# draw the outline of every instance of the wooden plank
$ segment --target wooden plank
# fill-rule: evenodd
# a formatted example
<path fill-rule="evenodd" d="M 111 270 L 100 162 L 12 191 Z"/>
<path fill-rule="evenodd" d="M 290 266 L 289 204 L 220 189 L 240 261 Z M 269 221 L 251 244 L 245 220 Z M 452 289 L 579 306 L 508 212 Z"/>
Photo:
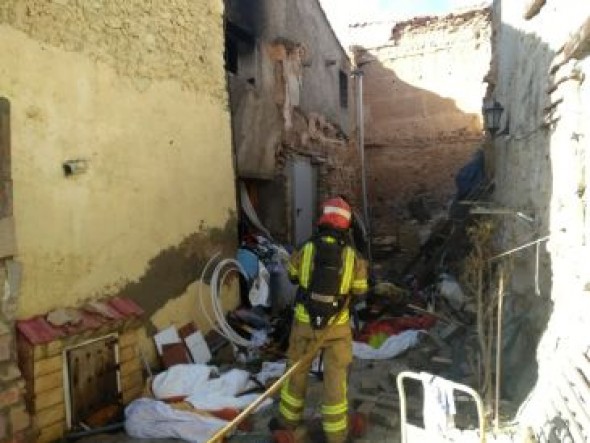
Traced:
<path fill-rule="evenodd" d="M 575 59 L 582 59 L 590 55 L 590 18 L 589 16 L 577 32 L 572 35 L 564 47 L 564 55 L 566 60 Z"/>
<path fill-rule="evenodd" d="M 531 19 L 539 13 L 542 8 L 546 3 L 546 0 L 529 0 L 525 5 L 524 17 L 527 21 Z"/>
<path fill-rule="evenodd" d="M 15 235 L 14 220 L 12 216 L 4 217 L 5 218 L 0 219 L 0 258 L 3 258 L 15 256 L 17 251 Z"/>

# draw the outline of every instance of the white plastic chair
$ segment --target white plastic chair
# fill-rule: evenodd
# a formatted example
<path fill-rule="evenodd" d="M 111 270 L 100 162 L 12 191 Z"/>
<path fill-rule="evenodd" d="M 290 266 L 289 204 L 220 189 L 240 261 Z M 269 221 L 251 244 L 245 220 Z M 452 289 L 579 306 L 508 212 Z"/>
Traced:
<path fill-rule="evenodd" d="M 434 434 L 427 429 L 414 425 L 407 422 L 407 413 L 406 408 L 407 404 L 404 383 L 405 379 L 413 379 L 422 383 L 425 379 L 434 377 L 434 375 L 424 372 L 420 373 L 408 371 L 405 371 L 398 374 L 397 379 L 397 384 L 400 400 L 401 443 L 421 443 L 476 442 L 485 443 L 486 439 L 485 422 L 483 402 L 478 393 L 470 387 L 466 385 L 456 383 L 439 377 L 439 381 L 447 385 L 450 390 L 463 392 L 473 398 L 476 404 L 478 416 L 478 431 L 462 431 L 458 429 L 450 429 L 443 434 L 439 433 Z"/>

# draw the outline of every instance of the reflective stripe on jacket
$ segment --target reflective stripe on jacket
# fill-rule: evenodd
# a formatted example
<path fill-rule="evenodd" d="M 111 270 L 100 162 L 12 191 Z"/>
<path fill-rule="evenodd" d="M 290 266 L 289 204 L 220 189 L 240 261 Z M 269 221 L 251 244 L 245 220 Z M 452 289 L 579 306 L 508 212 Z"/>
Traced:
<path fill-rule="evenodd" d="M 338 296 L 345 296 L 351 293 L 357 295 L 363 294 L 368 290 L 367 275 L 367 264 L 351 246 L 345 246 L 342 251 L 343 257 L 343 270 L 340 285 Z M 312 241 L 308 241 L 300 250 L 293 253 L 290 259 L 288 270 L 289 277 L 292 281 L 296 282 L 304 289 L 308 289 L 313 270 L 315 250 L 315 246 Z M 295 318 L 302 323 L 309 323 L 310 321 L 308 313 L 303 304 L 298 303 L 295 308 Z M 346 324 L 349 320 L 349 311 L 346 309 L 333 319 L 328 323 Z M 329 241 L 337 241 L 332 237 L 324 237 Z"/>

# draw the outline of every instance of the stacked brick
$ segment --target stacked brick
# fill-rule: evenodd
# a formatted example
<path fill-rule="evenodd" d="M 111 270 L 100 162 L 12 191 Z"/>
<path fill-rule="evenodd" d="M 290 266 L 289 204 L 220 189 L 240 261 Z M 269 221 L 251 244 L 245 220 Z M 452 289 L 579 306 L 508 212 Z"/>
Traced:
<path fill-rule="evenodd" d="M 70 387 L 65 385 L 66 375 L 66 353 L 68 349 L 109 336 L 116 336 L 118 347 L 118 365 L 120 385 L 120 401 L 125 404 L 140 396 L 143 389 L 143 377 L 141 360 L 137 350 L 137 330 L 141 325 L 140 321 L 141 309 L 127 299 L 117 299 L 99 303 L 103 315 L 96 312 L 97 303 L 92 304 L 96 311 L 92 314 L 85 310 L 79 325 L 58 327 L 52 326 L 43 316 L 17 321 L 17 333 L 18 362 L 25 381 L 20 384 L 26 387 L 26 409 L 33 416 L 34 441 L 41 443 L 54 441 L 62 437 L 68 429 L 67 414 Z M 13 412 L 15 419 L 21 418 L 22 413 Z M 18 411 L 25 411 L 23 403 Z M 19 425 L 24 426 L 22 420 Z"/>

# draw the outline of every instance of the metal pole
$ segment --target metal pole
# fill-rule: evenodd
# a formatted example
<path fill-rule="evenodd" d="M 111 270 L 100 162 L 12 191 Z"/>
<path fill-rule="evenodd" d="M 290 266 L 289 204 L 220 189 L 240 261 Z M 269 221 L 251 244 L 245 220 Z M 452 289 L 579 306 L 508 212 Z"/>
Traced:
<path fill-rule="evenodd" d="M 498 296 L 497 319 L 497 332 L 496 355 L 496 377 L 495 396 L 494 427 L 496 432 L 499 432 L 500 418 L 500 407 L 501 373 L 502 364 L 501 366 L 502 350 L 502 324 L 503 310 L 504 288 L 504 271 L 502 266 L 499 270 L 500 275 L 499 277 Z"/>
<path fill-rule="evenodd" d="M 365 224 L 367 231 L 367 253 L 369 264 L 369 273 L 371 274 L 373 269 L 372 248 L 372 233 L 369 209 L 366 179 L 364 128 L 363 99 L 363 70 L 357 69 L 352 73 L 356 80 L 356 89 L 357 95 L 356 99 L 357 109 L 357 128 L 358 144 L 361 166 L 362 198 L 363 200 L 363 216 L 365 220 Z"/>

